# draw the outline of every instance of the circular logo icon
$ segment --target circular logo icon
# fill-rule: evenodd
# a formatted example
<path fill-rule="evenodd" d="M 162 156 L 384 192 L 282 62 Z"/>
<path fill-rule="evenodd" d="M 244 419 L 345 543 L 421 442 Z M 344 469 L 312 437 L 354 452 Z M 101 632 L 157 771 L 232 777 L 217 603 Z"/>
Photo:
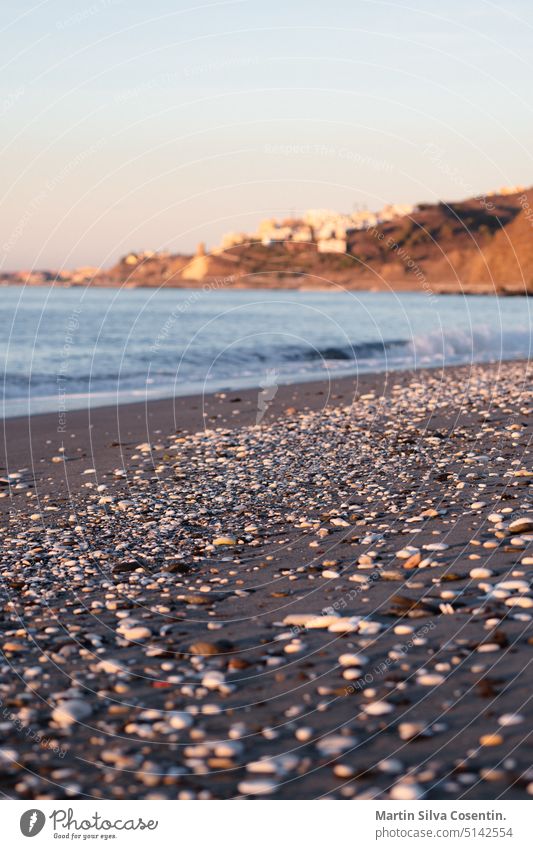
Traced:
<path fill-rule="evenodd" d="M 41 810 L 35 809 L 30 809 L 22 814 L 20 821 L 20 829 L 23 835 L 27 837 L 32 837 L 38 834 L 44 827 L 46 819 L 45 815 Z"/>

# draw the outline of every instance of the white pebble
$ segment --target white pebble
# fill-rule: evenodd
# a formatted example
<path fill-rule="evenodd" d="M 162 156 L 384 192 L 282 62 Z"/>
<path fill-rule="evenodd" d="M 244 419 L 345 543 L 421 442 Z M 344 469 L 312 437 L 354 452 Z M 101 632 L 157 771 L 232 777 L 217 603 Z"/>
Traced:
<path fill-rule="evenodd" d="M 518 725 L 525 721 L 524 716 L 516 713 L 503 714 L 503 715 L 499 717 L 498 721 L 500 725 L 505 727 L 510 726 Z"/>
<path fill-rule="evenodd" d="M 445 679 L 443 675 L 435 673 L 427 673 L 419 676 L 416 681 L 419 685 L 426 686 L 437 686 L 444 682 Z"/>
<path fill-rule="evenodd" d="M 56 707 L 52 713 L 52 718 L 60 727 L 67 728 L 74 724 L 87 718 L 91 715 L 92 710 L 89 704 L 80 700 L 67 700 Z"/>
<path fill-rule="evenodd" d="M 268 795 L 274 792 L 277 786 L 274 780 L 263 778 L 261 779 L 252 779 L 241 781 L 238 786 L 239 793 L 243 795 L 250 795 L 254 796 L 263 795 Z"/>
<path fill-rule="evenodd" d="M 349 667 L 352 666 L 359 666 L 364 665 L 368 662 L 368 658 L 366 656 L 359 654 L 348 653 L 344 653 L 339 657 L 338 661 L 341 666 Z"/>
<path fill-rule="evenodd" d="M 168 720 L 170 727 L 180 730 L 189 728 L 193 723 L 193 717 L 189 713 L 185 712 L 176 712 L 171 714 Z"/>
<path fill-rule="evenodd" d="M 488 578 L 494 574 L 492 570 L 484 567 L 478 567 L 472 569 L 469 574 L 471 578 L 478 579 Z"/>
<path fill-rule="evenodd" d="M 424 792 L 421 786 L 415 783 L 398 783 L 391 789 L 390 793 L 391 799 L 402 800 L 413 800 L 422 799 Z"/>
<path fill-rule="evenodd" d="M 369 704 L 364 707 L 365 712 L 369 715 L 374 716 L 378 716 L 385 715 L 391 713 L 394 709 L 393 705 L 385 701 L 378 701 Z"/>

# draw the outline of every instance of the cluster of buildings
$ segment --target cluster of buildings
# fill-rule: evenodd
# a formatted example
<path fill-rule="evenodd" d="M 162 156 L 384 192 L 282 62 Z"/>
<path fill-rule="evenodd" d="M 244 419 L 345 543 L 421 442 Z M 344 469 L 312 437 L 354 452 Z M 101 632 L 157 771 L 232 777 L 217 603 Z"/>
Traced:
<path fill-rule="evenodd" d="M 509 186 L 503 186 L 496 190 L 487 193 L 487 196 L 506 196 L 523 193 L 527 189 L 522 185 L 511 185 Z"/>
<path fill-rule="evenodd" d="M 171 254 L 167 251 L 161 251 L 157 252 L 153 250 L 145 250 L 138 252 L 131 252 L 122 258 L 122 262 L 127 265 L 132 266 L 136 266 L 149 259 L 156 257 L 160 259 L 168 258 Z"/>
<path fill-rule="evenodd" d="M 266 246 L 286 242 L 315 244 L 319 253 L 347 253 L 349 235 L 355 231 L 369 229 L 397 218 L 409 215 L 416 210 L 415 206 L 408 204 L 387 204 L 380 210 L 375 212 L 364 209 L 347 214 L 328 209 L 309 209 L 302 216 L 283 219 L 270 218 L 262 220 L 255 232 L 230 231 L 223 236 L 219 245 L 209 253 L 213 256 L 221 255 L 232 248 L 240 245 L 259 244 Z M 171 255 L 166 252 L 155 252 L 146 250 L 138 253 L 130 253 L 122 260 L 126 265 L 135 266 L 155 256 L 159 259 L 165 259 Z M 206 261 L 205 247 L 202 243 L 193 261 L 197 263 L 198 269 L 190 267 L 190 274 L 203 273 Z M 512 195 L 524 190 L 522 186 L 507 186 L 486 194 L 487 197 L 495 195 Z"/>
<path fill-rule="evenodd" d="M 261 221 L 255 233 L 234 232 L 226 233 L 215 253 L 221 253 L 235 246 L 255 242 L 268 246 L 277 242 L 316 243 L 318 251 L 324 253 L 345 253 L 347 249 L 347 239 L 351 232 L 370 228 L 392 219 L 410 214 L 414 209 L 413 205 L 401 204 L 389 204 L 377 213 L 364 210 L 346 214 L 324 209 L 307 210 L 301 218 L 280 220 L 272 218 Z"/>

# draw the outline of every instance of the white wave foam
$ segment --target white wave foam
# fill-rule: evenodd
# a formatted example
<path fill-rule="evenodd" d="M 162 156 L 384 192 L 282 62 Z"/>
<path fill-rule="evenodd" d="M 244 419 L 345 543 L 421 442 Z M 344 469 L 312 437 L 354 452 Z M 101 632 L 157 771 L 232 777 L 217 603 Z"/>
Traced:
<path fill-rule="evenodd" d="M 488 326 L 469 329 L 445 329 L 418 336 L 411 340 L 411 351 L 417 361 L 427 362 L 440 361 L 438 362 L 476 361 L 523 358 L 530 358 L 533 347 L 533 328 L 502 329 L 498 331 Z"/>

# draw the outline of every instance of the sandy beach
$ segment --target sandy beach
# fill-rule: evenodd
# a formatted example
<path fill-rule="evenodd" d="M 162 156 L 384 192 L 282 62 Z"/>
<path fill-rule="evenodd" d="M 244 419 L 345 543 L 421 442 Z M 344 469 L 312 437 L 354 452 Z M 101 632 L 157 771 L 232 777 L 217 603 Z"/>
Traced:
<path fill-rule="evenodd" d="M 522 799 L 532 794 L 531 707 L 533 533 L 530 366 L 522 361 L 496 364 L 371 375 L 280 387 L 273 398 L 257 389 L 74 412 L 5 420 L 0 505 L 3 515 L 0 723 L 0 791 L 5 799 L 235 799 Z"/>

